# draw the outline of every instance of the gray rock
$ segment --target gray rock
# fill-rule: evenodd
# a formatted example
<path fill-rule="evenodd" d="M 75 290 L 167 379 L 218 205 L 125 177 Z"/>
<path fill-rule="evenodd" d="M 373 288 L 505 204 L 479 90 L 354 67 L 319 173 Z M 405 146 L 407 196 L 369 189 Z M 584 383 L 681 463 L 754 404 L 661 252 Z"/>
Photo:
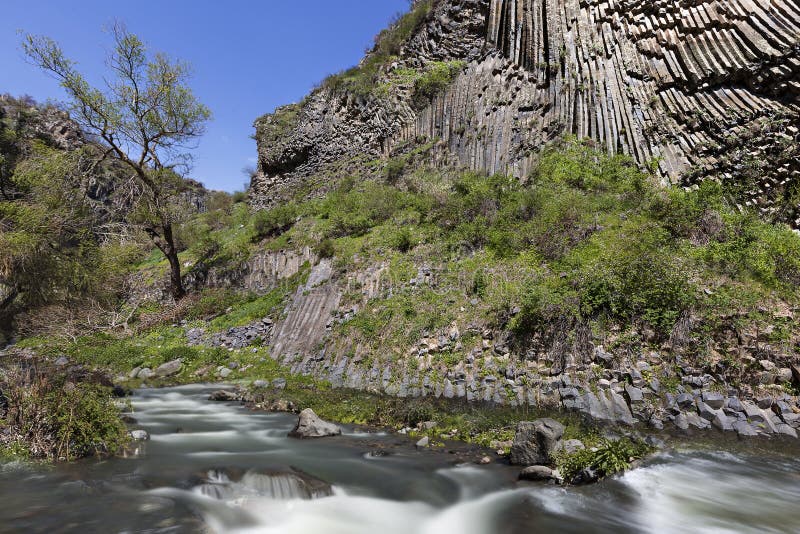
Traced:
<path fill-rule="evenodd" d="M 744 407 L 741 402 L 737 397 L 730 397 L 726 403 L 726 408 L 733 412 L 744 412 Z"/>
<path fill-rule="evenodd" d="M 765 371 L 774 371 L 776 368 L 776 364 L 768 360 L 762 360 L 758 362 L 764 370 Z"/>
<path fill-rule="evenodd" d="M 62 357 L 57 358 L 54 363 L 55 365 L 61 367 L 66 366 L 69 362 L 68 358 L 65 356 L 60 356 Z"/>
<path fill-rule="evenodd" d="M 224 390 L 219 390 L 214 392 L 209 396 L 208 400 L 212 401 L 225 402 L 235 401 L 239 400 L 239 396 L 235 392 Z"/>
<path fill-rule="evenodd" d="M 773 402 L 773 398 L 769 396 L 764 396 L 762 397 L 757 397 L 756 399 L 756 403 L 759 408 L 763 409 L 767 409 L 771 407 Z"/>
<path fill-rule="evenodd" d="M 746 401 L 742 403 L 744 410 L 744 412 L 748 420 L 752 422 L 763 422 L 764 418 L 761 409 L 753 403 L 749 401 Z"/>
<path fill-rule="evenodd" d="M 128 374 L 128 378 L 133 379 L 137 378 L 138 375 L 141 370 L 141 367 L 135 367 L 135 368 L 131 370 Z"/>
<path fill-rule="evenodd" d="M 718 410 L 715 415 L 711 422 L 714 427 L 720 430 L 725 431 L 729 431 L 734 430 L 733 423 L 734 421 L 732 420 L 720 410 Z"/>
<path fill-rule="evenodd" d="M 700 417 L 697 413 L 690 412 L 685 414 L 688 425 L 700 429 L 705 429 L 710 428 L 711 424 L 708 420 Z"/>
<path fill-rule="evenodd" d="M 138 372 L 137 377 L 138 378 L 144 380 L 146 380 L 150 378 L 154 375 L 154 372 L 149 368 L 145 367 Z"/>
<path fill-rule="evenodd" d="M 687 393 L 682 393 L 676 398 L 676 402 L 680 408 L 684 409 L 688 408 L 694 404 L 694 400 L 693 396 Z"/>
<path fill-rule="evenodd" d="M 774 412 L 780 415 L 789 413 L 793 413 L 791 406 L 786 402 L 782 400 L 778 400 L 773 404 L 772 408 Z"/>
<path fill-rule="evenodd" d="M 528 466 L 520 472 L 519 477 L 520 480 L 535 481 L 544 481 L 558 479 L 557 472 L 546 466 L 540 465 Z"/>
<path fill-rule="evenodd" d="M 612 390 L 608 392 L 612 408 L 612 413 L 616 422 L 632 426 L 635 422 L 629 407 L 624 398 Z"/>
<path fill-rule="evenodd" d="M 265 380 L 257 380 L 252 383 L 253 387 L 258 388 L 264 388 L 268 386 L 269 382 Z"/>
<path fill-rule="evenodd" d="M 721 393 L 710 391 L 704 391 L 702 394 L 702 398 L 704 403 L 713 409 L 717 410 L 722 408 L 725 401 L 724 397 Z"/>
<path fill-rule="evenodd" d="M 289 437 L 302 438 L 316 438 L 341 435 L 341 428 L 333 423 L 325 421 L 318 417 L 311 408 L 307 408 L 300 413 L 297 424 L 294 428 L 288 435 Z"/>
<path fill-rule="evenodd" d="M 701 401 L 698 404 L 698 412 L 700 416 L 704 419 L 708 421 L 712 421 L 717 415 L 717 411 L 713 409 L 708 405 Z"/>
<path fill-rule="evenodd" d="M 272 387 L 276 389 L 285 389 L 287 384 L 286 380 L 282 378 L 277 378 L 272 381 Z"/>
<path fill-rule="evenodd" d="M 562 451 L 568 454 L 573 454 L 578 451 L 585 449 L 583 442 L 577 439 L 569 439 L 561 442 L 557 449 L 558 451 Z"/>
<path fill-rule="evenodd" d="M 732 425 L 738 436 L 743 437 L 750 437 L 758 435 L 758 431 L 749 423 L 745 421 L 735 421 Z"/>
<path fill-rule="evenodd" d="M 513 465 L 537 465 L 550 463 L 552 454 L 556 449 L 563 435 L 564 427 L 561 423 L 552 419 L 546 418 L 530 422 L 519 422 L 511 449 L 510 460 Z"/>
<path fill-rule="evenodd" d="M 643 392 L 640 388 L 625 384 L 625 392 L 630 404 L 640 404 L 644 402 Z"/>
<path fill-rule="evenodd" d="M 166 377 L 173 376 L 179 373 L 183 367 L 182 363 L 180 359 L 176 359 L 165 363 L 159 366 L 155 371 L 155 375 L 158 377 Z"/>
<path fill-rule="evenodd" d="M 428 436 L 425 436 L 416 442 L 415 446 L 418 448 L 427 448 L 429 445 L 430 441 Z"/>
<path fill-rule="evenodd" d="M 800 414 L 791 413 L 789 414 L 782 414 L 782 419 L 788 424 L 794 428 L 800 428 Z"/>
<path fill-rule="evenodd" d="M 663 430 L 664 426 L 663 421 L 659 418 L 655 416 L 653 416 L 649 419 L 648 423 L 651 427 L 657 430 Z"/>
<path fill-rule="evenodd" d="M 579 394 L 578 390 L 574 387 L 559 388 L 559 393 L 562 399 L 573 399 L 578 398 Z"/>
<path fill-rule="evenodd" d="M 777 374 L 777 379 L 778 383 L 788 383 L 792 381 L 793 375 L 791 368 L 782 368 L 778 369 Z"/>
<path fill-rule="evenodd" d="M 789 425 L 785 423 L 781 423 L 776 425 L 775 433 L 780 434 L 787 435 L 794 438 L 798 438 L 798 434 L 796 430 Z"/>
<path fill-rule="evenodd" d="M 674 422 L 675 426 L 681 430 L 688 430 L 689 426 L 688 418 L 685 413 L 680 413 L 675 417 Z"/>
<path fill-rule="evenodd" d="M 217 375 L 223 379 L 229 377 L 232 373 L 233 372 L 230 368 L 224 367 L 220 367 L 217 372 Z"/>

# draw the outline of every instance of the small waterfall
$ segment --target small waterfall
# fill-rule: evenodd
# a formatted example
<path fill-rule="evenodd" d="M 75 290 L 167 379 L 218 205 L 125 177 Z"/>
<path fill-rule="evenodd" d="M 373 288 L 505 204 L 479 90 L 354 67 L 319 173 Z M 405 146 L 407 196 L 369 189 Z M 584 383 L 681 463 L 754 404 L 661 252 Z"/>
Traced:
<path fill-rule="evenodd" d="M 217 500 L 232 501 L 240 498 L 257 497 L 279 500 L 308 500 L 331 496 L 333 492 L 329 484 L 304 474 L 291 472 L 285 473 L 260 473 L 248 470 L 238 481 L 232 481 L 226 472 L 218 470 L 209 470 L 204 483 L 194 487 L 194 492 Z"/>

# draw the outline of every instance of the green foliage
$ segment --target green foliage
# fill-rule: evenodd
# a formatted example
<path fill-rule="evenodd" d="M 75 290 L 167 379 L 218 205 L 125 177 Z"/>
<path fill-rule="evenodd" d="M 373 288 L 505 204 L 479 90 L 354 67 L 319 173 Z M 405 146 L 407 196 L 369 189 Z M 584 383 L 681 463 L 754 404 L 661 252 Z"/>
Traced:
<path fill-rule="evenodd" d="M 155 54 L 149 57 L 145 44 L 121 24 L 115 24 L 111 30 L 114 43 L 107 62 L 113 78 L 108 80 L 103 88 L 93 87 L 66 56 L 56 42 L 47 37 L 26 35 L 22 43 L 22 49 L 30 61 L 58 80 L 68 95 L 71 116 L 86 132 L 95 136 L 105 152 L 103 158 L 110 157 L 130 170 L 136 183 L 131 195 L 132 207 L 128 222 L 140 226 L 170 263 L 170 284 L 173 296 L 177 301 L 185 295 L 180 273 L 179 248 L 172 228 L 190 211 L 187 193 L 193 186 L 178 174 L 177 169 L 185 165 L 190 158 L 187 149 L 204 131 L 205 124 L 211 117 L 210 110 L 199 102 L 187 84 L 191 71 L 188 63 L 170 60 L 165 54 Z"/>
<path fill-rule="evenodd" d="M 327 238 L 319 242 L 315 249 L 316 254 L 321 258 L 330 258 L 334 256 L 336 252 L 335 244 L 333 239 Z"/>
<path fill-rule="evenodd" d="M 70 460 L 91 455 L 111 455 L 121 449 L 128 441 L 127 429 L 121 420 L 119 410 L 111 397 L 111 389 L 88 382 L 72 382 L 62 375 L 50 375 L 36 372 L 26 373 L 12 369 L 7 372 L 3 386 L 4 394 L 8 402 L 8 409 L 4 423 L 12 439 L 9 443 L 2 439 L 7 453 L 38 458 Z"/>
<path fill-rule="evenodd" d="M 28 157 L 17 164 L 11 182 L 17 193 L 13 200 L 0 199 L 0 220 L 4 229 L 0 234 L 0 283 L 9 287 L 19 294 L 17 305 L 22 306 L 35 306 L 63 299 L 64 294 L 78 296 L 101 286 L 102 282 L 95 269 L 103 259 L 94 231 L 95 221 L 83 192 L 77 187 L 90 160 L 87 151 L 64 152 L 55 150 L 39 142 L 33 142 Z"/>
<path fill-rule="evenodd" d="M 387 183 L 394 185 L 402 176 L 405 170 L 407 162 L 405 158 L 399 157 L 401 158 L 396 158 L 390 159 L 385 168 L 385 176 Z"/>
<path fill-rule="evenodd" d="M 563 453 L 556 456 L 556 464 L 560 473 L 565 480 L 572 480 L 585 469 L 590 469 L 602 478 L 629 469 L 633 461 L 644 457 L 652 452 L 652 448 L 640 441 L 627 438 L 615 439 L 617 440 L 601 439 L 598 443 L 569 455 Z"/>
<path fill-rule="evenodd" d="M 127 430 L 120 418 L 119 410 L 110 397 L 110 389 L 99 386 L 80 384 L 72 388 L 66 387 L 59 391 L 51 392 L 45 399 L 45 403 L 50 405 L 49 409 L 58 441 L 57 455 L 68 460 L 91 455 L 106 454 L 114 454 L 128 442 Z"/>
<path fill-rule="evenodd" d="M 426 66 L 426 69 L 414 80 L 412 100 L 413 106 L 417 109 L 422 109 L 429 104 L 432 99 L 447 88 L 461 71 L 464 67 L 466 63 L 459 61 L 452 61 L 448 62 L 433 62 Z"/>
<path fill-rule="evenodd" d="M 322 87 L 335 91 L 346 91 L 359 96 L 374 96 L 379 86 L 378 82 L 386 66 L 400 54 L 402 46 L 413 34 L 416 29 L 423 23 L 431 9 L 433 0 L 422 0 L 414 5 L 413 9 L 404 15 L 398 15 L 390 25 L 376 36 L 374 46 L 359 66 L 353 67 L 343 72 L 330 76 L 322 82 Z"/>
<path fill-rule="evenodd" d="M 288 230 L 295 222 L 298 215 L 298 211 L 297 206 L 293 203 L 286 203 L 278 206 L 269 210 L 260 211 L 255 214 L 253 218 L 253 229 L 254 233 L 253 240 L 258 241 L 267 238 L 274 237 Z"/>

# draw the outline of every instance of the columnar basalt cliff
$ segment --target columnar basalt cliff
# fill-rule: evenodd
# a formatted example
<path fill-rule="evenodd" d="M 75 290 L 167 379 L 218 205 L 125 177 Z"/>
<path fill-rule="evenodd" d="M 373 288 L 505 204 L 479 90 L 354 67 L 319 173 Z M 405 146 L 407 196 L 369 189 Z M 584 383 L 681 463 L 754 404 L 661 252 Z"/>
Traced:
<path fill-rule="evenodd" d="M 626 153 L 666 184 L 693 189 L 706 179 L 724 183 L 740 204 L 756 208 L 766 218 L 800 227 L 800 18 L 800 3 L 790 0 L 418 0 L 411 17 L 399 21 L 357 68 L 331 77 L 300 103 L 286 106 L 255 121 L 260 166 L 249 191 L 253 206 L 271 208 L 290 198 L 324 195 L 347 177 L 390 179 L 392 163 L 416 165 L 471 170 L 528 180 L 547 146 L 572 135 L 609 154 Z M 745 435 L 778 433 L 796 436 L 800 423 L 798 396 L 788 394 L 800 381 L 796 347 L 768 347 L 761 332 L 739 332 L 734 325 L 711 343 L 708 362 L 687 354 L 694 312 L 677 315 L 668 342 L 630 350 L 610 346 L 619 332 L 597 336 L 585 321 L 567 325 L 554 338 L 517 338 L 507 325 L 521 308 L 510 302 L 497 321 L 486 321 L 465 275 L 446 280 L 447 260 L 426 255 L 437 250 L 422 238 L 417 246 L 409 240 L 408 269 L 398 278 L 391 255 L 377 254 L 370 260 L 363 248 L 349 259 L 303 251 L 310 268 L 309 278 L 293 289 L 266 342 L 271 356 L 293 372 L 321 377 L 335 385 L 402 396 L 436 396 L 517 405 L 548 405 L 578 410 L 596 419 L 628 424 L 641 420 L 658 428 L 668 420 L 681 429 L 715 427 Z M 431 291 L 460 293 L 449 308 L 452 323 L 424 330 L 412 344 L 379 346 L 380 331 L 362 337 L 343 335 L 351 321 L 373 317 L 397 295 L 409 297 L 408 315 L 414 316 L 414 296 Z M 249 264 L 230 283 L 252 279 L 251 290 L 270 285 L 275 268 Z M 800 310 L 788 302 L 763 304 L 773 321 L 792 320 Z M 751 374 L 734 389 L 722 353 Z M 491 262 L 487 274 L 501 278 L 508 273 Z M 604 229 L 595 221 L 577 241 Z"/>
<path fill-rule="evenodd" d="M 398 58 L 382 70 L 390 91 L 361 94 L 326 83 L 303 102 L 256 121 L 260 171 L 252 181 L 253 203 L 266 206 L 300 181 L 358 157 L 371 159 L 389 156 L 417 138 L 438 139 L 438 161 L 491 173 L 504 172 L 525 179 L 544 144 L 566 134 L 591 139 L 608 150 L 630 154 L 643 166 L 655 161 L 663 181 L 687 186 L 709 178 L 738 185 L 745 191 L 742 200 L 797 226 L 800 222 L 797 205 L 786 205 L 782 194 L 800 180 L 800 155 L 797 148 L 800 118 L 800 6 L 795 0 L 690 0 L 438 0 L 404 45 Z M 424 69 L 428 63 L 463 60 L 464 68 L 445 91 L 436 94 L 422 109 L 413 102 L 411 87 L 390 83 L 397 69 Z"/>

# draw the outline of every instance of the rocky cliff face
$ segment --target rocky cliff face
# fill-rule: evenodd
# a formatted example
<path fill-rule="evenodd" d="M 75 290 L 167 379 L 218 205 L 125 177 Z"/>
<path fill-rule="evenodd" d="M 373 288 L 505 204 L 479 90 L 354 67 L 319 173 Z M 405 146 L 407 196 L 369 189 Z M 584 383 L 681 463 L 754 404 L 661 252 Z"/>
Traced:
<path fill-rule="evenodd" d="M 488 172 L 507 172 L 523 179 L 529 172 L 541 147 L 566 133 L 589 138 L 610 150 L 629 154 L 643 165 L 654 162 L 663 181 L 687 186 L 709 178 L 735 184 L 744 191 L 743 200 L 800 227 L 797 203 L 787 205 L 784 193 L 800 183 L 800 4 L 793 0 L 537 0 L 437 0 L 404 45 L 398 59 L 383 68 L 382 78 L 390 81 L 397 69 L 422 69 L 433 62 L 463 60 L 463 71 L 422 109 L 414 105 L 410 87 L 389 83 L 389 93 L 357 94 L 340 87 L 323 85 L 303 102 L 256 121 L 260 172 L 253 178 L 251 194 L 255 205 L 267 205 L 310 176 L 325 177 L 338 165 L 389 156 L 419 138 L 438 139 L 436 161 Z"/>

